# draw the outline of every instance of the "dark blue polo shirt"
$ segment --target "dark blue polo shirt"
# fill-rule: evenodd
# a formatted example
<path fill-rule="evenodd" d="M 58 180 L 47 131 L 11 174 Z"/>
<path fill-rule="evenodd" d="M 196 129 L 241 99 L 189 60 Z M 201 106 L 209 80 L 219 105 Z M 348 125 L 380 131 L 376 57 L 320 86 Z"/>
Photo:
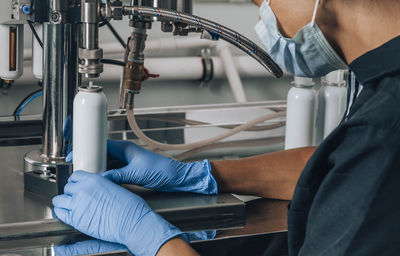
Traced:
<path fill-rule="evenodd" d="M 319 147 L 309 161 L 301 175 L 288 211 L 288 239 L 290 255 L 400 255 L 400 36 L 363 55 L 350 64 L 350 69 L 355 76 L 357 88 L 350 87 L 350 98 L 354 101 L 342 122 Z"/>

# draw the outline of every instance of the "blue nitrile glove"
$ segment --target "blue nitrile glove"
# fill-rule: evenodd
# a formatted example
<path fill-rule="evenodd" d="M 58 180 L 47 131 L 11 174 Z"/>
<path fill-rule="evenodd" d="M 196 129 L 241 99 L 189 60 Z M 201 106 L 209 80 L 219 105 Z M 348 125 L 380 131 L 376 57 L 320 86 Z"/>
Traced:
<path fill-rule="evenodd" d="M 108 140 L 108 153 L 123 163 L 128 165 L 120 169 L 116 169 L 103 173 L 105 177 L 118 184 L 133 184 L 156 190 L 168 192 L 177 192 L 179 191 L 192 192 L 209 195 L 218 193 L 217 184 L 211 173 L 211 167 L 208 159 L 200 162 L 188 163 L 180 162 L 160 155 L 142 148 L 131 142 L 123 141 L 116 141 Z"/>
<path fill-rule="evenodd" d="M 64 189 L 65 194 L 53 197 L 54 212 L 59 219 L 83 233 L 98 239 L 114 243 L 119 243 L 125 245 L 135 256 L 146 255 L 155 255 L 159 249 L 165 242 L 174 237 L 179 236 L 188 241 L 187 235 L 166 221 L 152 210 L 142 198 L 121 187 L 100 175 L 81 171 L 76 171 L 70 177 L 67 184 Z"/>
<path fill-rule="evenodd" d="M 109 253 L 113 252 L 128 251 L 126 247 L 120 244 L 112 243 L 99 240 L 85 240 L 87 241 L 82 241 L 72 244 L 54 246 L 54 251 L 56 256 L 60 256 L 83 255 L 90 255 L 104 253 L 108 252 Z"/>
<path fill-rule="evenodd" d="M 69 155 L 72 151 L 72 142 L 73 141 L 72 126 L 73 125 L 72 120 L 70 114 L 67 118 L 63 128 L 63 155 Z"/>
<path fill-rule="evenodd" d="M 192 232 L 188 232 L 187 234 L 189 237 L 190 242 L 200 241 L 204 241 L 214 239 L 216 236 L 216 230 L 212 230 L 210 231 L 206 231 Z"/>

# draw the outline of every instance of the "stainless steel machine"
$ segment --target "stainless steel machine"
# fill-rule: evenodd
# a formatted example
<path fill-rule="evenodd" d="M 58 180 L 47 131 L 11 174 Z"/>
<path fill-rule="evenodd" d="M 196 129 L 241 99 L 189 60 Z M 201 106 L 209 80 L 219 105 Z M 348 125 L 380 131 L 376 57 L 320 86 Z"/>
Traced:
<path fill-rule="evenodd" d="M 5 148 L 1 149 L 1 155 L 6 159 L 1 188 L 2 201 L 8 203 L 0 222 L 0 240 L 9 245 L 9 240 L 62 235 L 77 232 L 51 218 L 51 203 L 49 199 L 58 194 L 63 193 L 63 188 L 72 172 L 72 164 L 66 161 L 66 156 L 70 150 L 73 114 L 73 100 L 78 88 L 83 86 L 83 80 L 99 77 L 104 70 L 103 50 L 99 47 L 99 27 L 113 20 L 120 20 L 126 17 L 132 30 L 126 44 L 124 62 L 114 62 L 124 67 L 120 90 L 119 105 L 121 112 L 133 113 L 135 96 L 140 93 L 142 83 L 152 76 L 144 65 L 144 51 L 148 32 L 154 22 L 161 22 L 162 31 L 177 36 L 185 36 L 191 33 L 199 33 L 201 38 L 208 40 L 224 40 L 234 45 L 255 59 L 276 77 L 282 76 L 282 71 L 262 49 L 245 37 L 230 29 L 214 22 L 193 15 L 192 0 L 134 0 L 130 1 L 70 0 L 8 0 L 0 2 L 0 78 L 10 85 L 23 74 L 23 34 L 24 24 L 28 24 L 34 34 L 33 51 L 33 69 L 35 76 L 43 82 L 43 137 L 41 147 L 21 147 L 10 150 Z M 229 194 L 208 197 L 196 195 L 166 195 L 154 192 L 145 192 L 144 197 L 157 212 L 176 225 L 186 231 L 214 229 L 243 226 L 245 215 L 244 203 Z M 20 174 L 20 163 L 15 162 L 25 153 L 23 167 L 23 186 Z M 285 226 L 280 226 L 272 232 L 281 231 Z M 282 210 L 287 206 L 283 203 Z"/>
<path fill-rule="evenodd" d="M 189 33 L 200 33 L 203 39 L 228 41 L 254 58 L 277 77 L 282 76 L 282 71 L 262 49 L 245 37 L 230 29 L 214 22 L 192 15 L 192 0 L 134 0 L 130 1 L 72 0 L 10 0 L 1 2 L 0 19 L 0 31 L 4 36 L 1 41 L 4 46 L 1 50 L 1 56 L 9 60 L 1 63 L 0 76 L 6 83 L 11 83 L 22 74 L 23 62 L 23 24 L 28 22 L 35 35 L 40 47 L 33 47 L 34 60 L 33 64 L 37 77 L 43 80 L 43 142 L 42 151 L 27 152 L 24 162 L 26 190 L 50 197 L 60 193 L 72 171 L 72 165 L 64 161 L 70 142 L 73 98 L 78 88 L 82 83 L 82 77 L 89 78 L 99 77 L 103 71 L 103 53 L 99 45 L 99 26 L 112 20 L 120 20 L 127 16 L 132 30 L 131 36 L 127 40 L 124 65 L 124 72 L 120 90 L 120 109 L 132 110 L 134 106 L 134 96 L 140 92 L 141 84 L 152 75 L 144 66 L 144 50 L 148 32 L 154 22 L 162 22 L 162 31 L 185 37 Z M 38 36 L 38 31 L 44 33 Z"/>

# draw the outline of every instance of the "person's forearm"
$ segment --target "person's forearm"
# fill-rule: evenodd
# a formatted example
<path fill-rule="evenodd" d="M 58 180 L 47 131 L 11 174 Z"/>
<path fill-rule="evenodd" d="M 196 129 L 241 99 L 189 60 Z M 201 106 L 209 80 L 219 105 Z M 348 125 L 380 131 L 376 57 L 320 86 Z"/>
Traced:
<path fill-rule="evenodd" d="M 176 237 L 166 242 L 160 249 L 157 254 L 157 256 L 173 256 L 177 255 L 198 256 L 198 254 L 182 239 L 178 237 Z"/>
<path fill-rule="evenodd" d="M 226 192 L 250 195 L 255 195 L 267 198 L 290 200 L 292 197 L 296 183 L 302 170 L 315 150 L 315 147 L 309 147 L 276 152 L 247 158 L 232 160 L 224 160 L 211 162 L 212 169 L 212 173 L 218 184 L 218 188 L 220 192 Z"/>

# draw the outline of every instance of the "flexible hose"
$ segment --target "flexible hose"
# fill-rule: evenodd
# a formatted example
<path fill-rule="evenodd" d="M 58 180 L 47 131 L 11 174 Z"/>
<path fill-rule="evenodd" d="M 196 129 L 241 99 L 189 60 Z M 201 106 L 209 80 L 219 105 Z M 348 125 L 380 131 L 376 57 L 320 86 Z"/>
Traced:
<path fill-rule="evenodd" d="M 204 18 L 184 13 L 158 8 L 132 6 L 124 6 L 123 9 L 125 15 L 150 16 L 156 17 L 162 21 L 178 22 L 191 25 L 201 30 L 206 30 L 212 33 L 216 40 L 220 38 L 232 44 L 246 53 L 255 59 L 268 70 L 277 78 L 281 77 L 283 73 L 281 69 L 273 60 L 269 55 L 269 54 L 259 47 L 253 42 L 244 36 L 224 26 Z"/>
<path fill-rule="evenodd" d="M 141 116 L 136 118 L 137 120 L 156 121 L 166 122 L 181 125 L 197 126 L 212 125 L 211 123 L 187 119 L 183 118 L 171 117 L 155 117 L 143 115 Z M 286 121 L 282 121 L 269 125 L 255 126 L 245 130 L 246 131 L 252 132 L 259 131 L 264 131 L 276 129 L 282 127 L 286 125 Z M 227 129 L 232 129 L 240 125 L 214 125 L 214 127 L 222 128 Z"/>
<path fill-rule="evenodd" d="M 238 126 L 227 132 L 211 138 L 201 141 L 192 143 L 184 144 L 167 144 L 158 142 L 150 138 L 144 134 L 137 124 L 133 109 L 127 109 L 127 118 L 131 128 L 140 141 L 155 149 L 166 150 L 189 150 L 209 145 L 220 141 L 224 139 L 234 135 L 240 132 L 248 129 L 260 123 L 276 118 L 285 116 L 287 112 L 279 112 L 266 115 L 260 117 L 254 120 L 250 121 L 245 124 Z"/>
<path fill-rule="evenodd" d="M 203 152 L 211 150 L 216 149 L 231 147 L 245 147 L 268 146 L 273 145 L 284 142 L 284 137 L 276 137 L 274 138 L 265 138 L 249 140 L 221 142 L 193 149 L 182 153 L 173 158 L 177 159 L 175 160 L 181 161 L 186 160 L 186 159 Z"/>

